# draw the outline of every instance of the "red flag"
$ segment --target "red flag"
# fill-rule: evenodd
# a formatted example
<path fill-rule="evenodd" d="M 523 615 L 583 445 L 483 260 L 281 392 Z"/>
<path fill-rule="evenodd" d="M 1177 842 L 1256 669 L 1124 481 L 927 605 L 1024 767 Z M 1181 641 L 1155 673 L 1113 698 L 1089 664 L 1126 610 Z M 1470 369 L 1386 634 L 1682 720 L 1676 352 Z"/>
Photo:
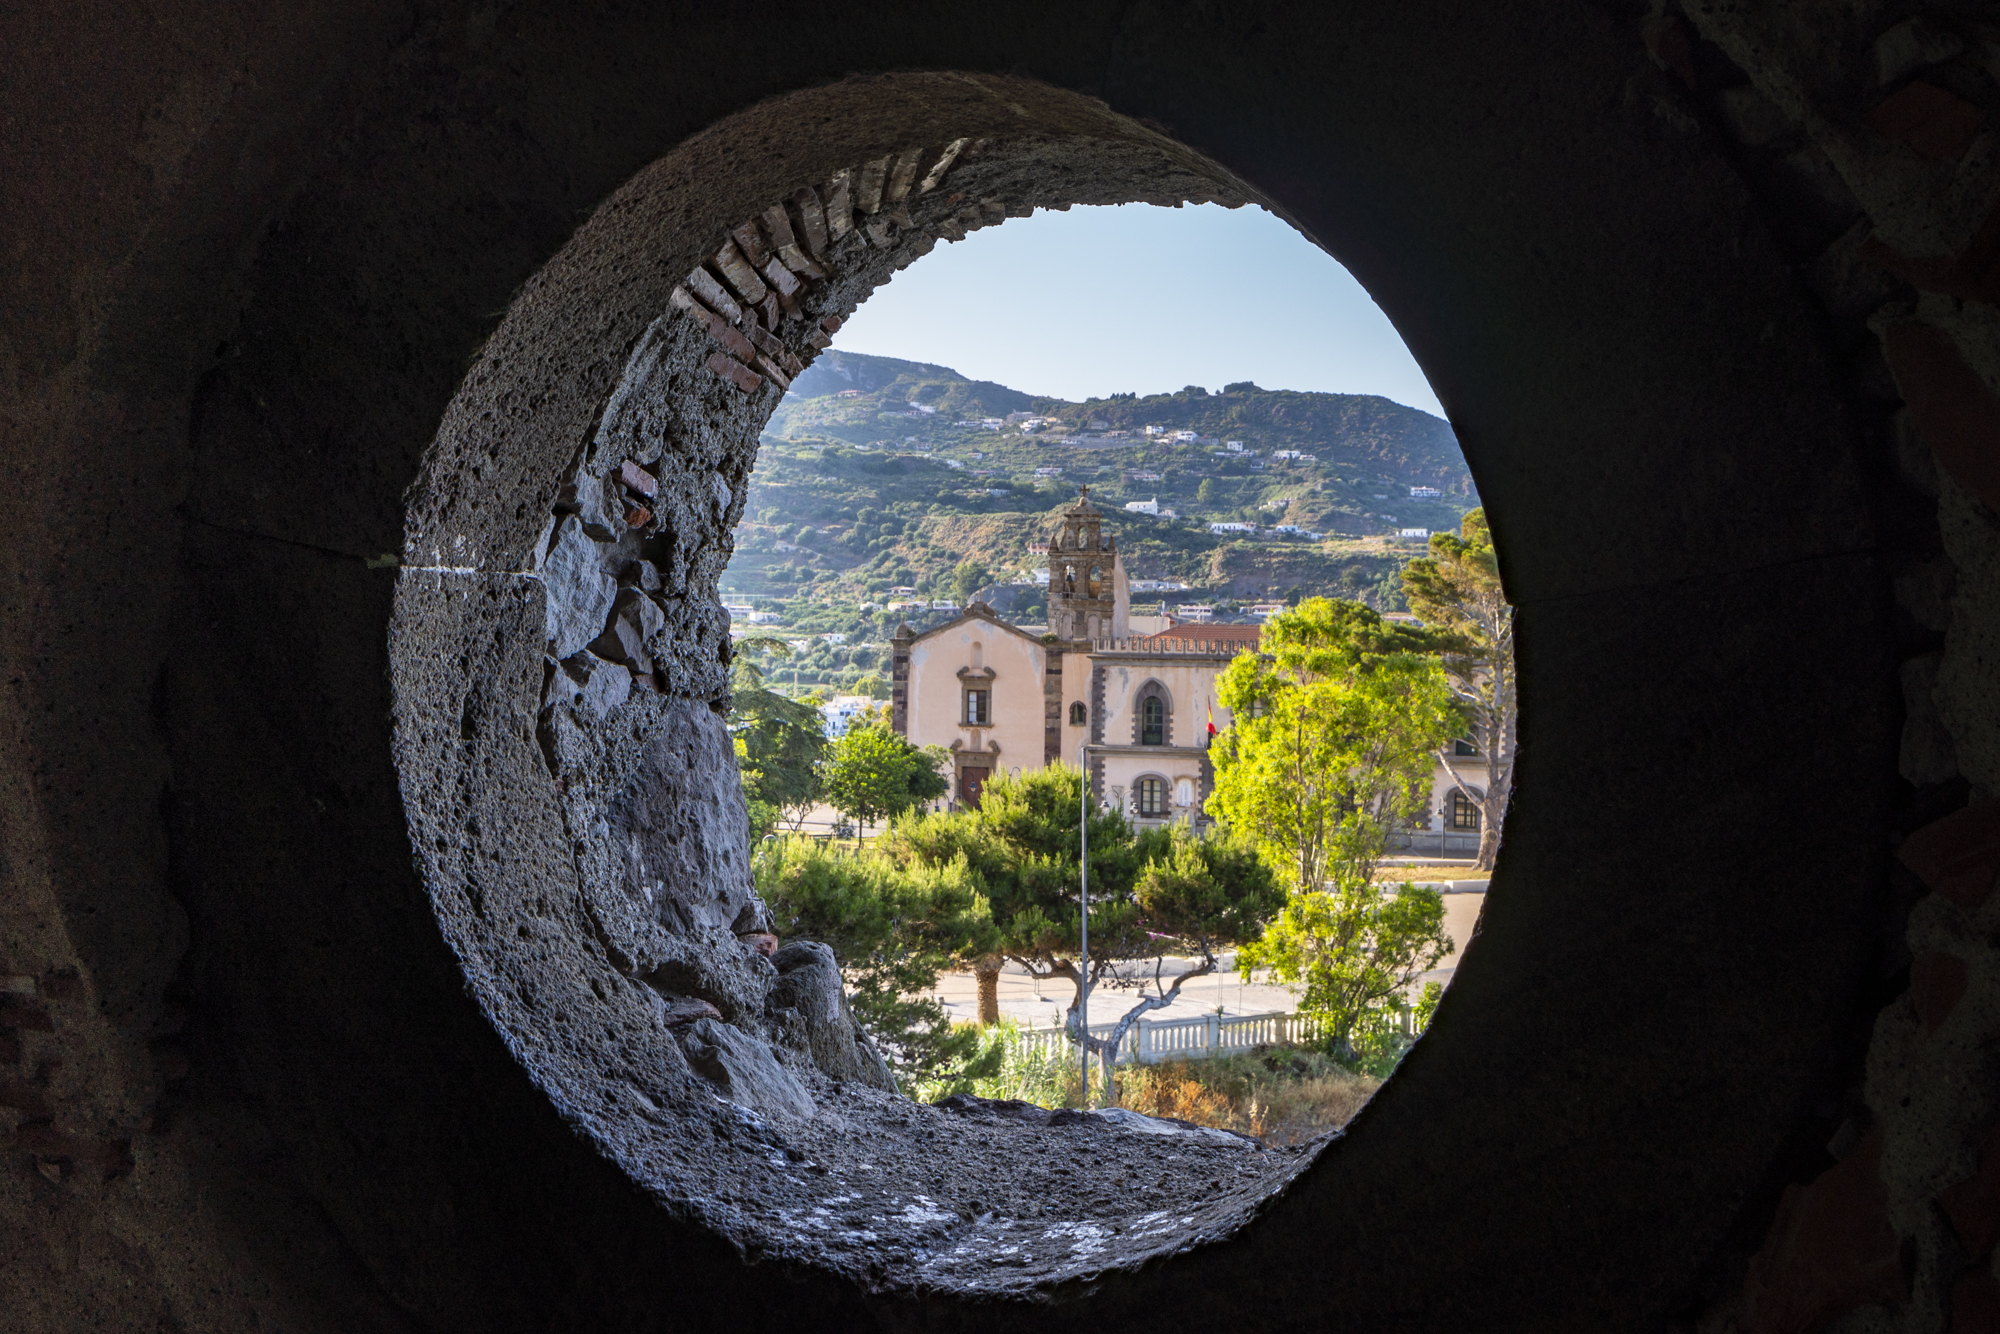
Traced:
<path fill-rule="evenodd" d="M 1213 711 L 1212 700 L 1207 705 L 1207 736 L 1212 739 L 1216 734 L 1216 728 L 1213 721 Z"/>

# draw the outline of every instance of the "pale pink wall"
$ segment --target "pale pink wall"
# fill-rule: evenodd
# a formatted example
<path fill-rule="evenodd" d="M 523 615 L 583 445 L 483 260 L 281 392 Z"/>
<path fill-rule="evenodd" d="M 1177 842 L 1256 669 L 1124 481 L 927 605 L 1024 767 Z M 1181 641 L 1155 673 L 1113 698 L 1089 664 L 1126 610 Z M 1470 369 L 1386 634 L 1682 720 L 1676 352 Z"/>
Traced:
<path fill-rule="evenodd" d="M 997 741 L 996 772 L 1041 767 L 1044 741 L 1043 652 L 1040 644 L 1018 633 L 978 619 L 964 619 L 916 641 L 911 648 L 907 692 L 907 738 L 916 745 L 934 744 L 986 751 Z M 962 723 L 963 685 L 957 671 L 975 666 L 975 644 L 980 664 L 993 669 L 991 727 L 967 727 Z"/>

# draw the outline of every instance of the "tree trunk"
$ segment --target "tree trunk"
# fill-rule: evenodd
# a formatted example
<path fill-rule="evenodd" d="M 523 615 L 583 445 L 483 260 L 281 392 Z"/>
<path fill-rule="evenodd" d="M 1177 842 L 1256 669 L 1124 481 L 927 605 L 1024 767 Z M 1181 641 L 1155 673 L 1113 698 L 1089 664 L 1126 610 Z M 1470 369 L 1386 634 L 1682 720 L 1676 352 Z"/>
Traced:
<path fill-rule="evenodd" d="M 975 968 L 975 976 L 977 991 L 977 1022 L 982 1026 L 991 1026 L 999 1023 L 1001 1018 L 997 996 L 997 986 L 1001 970 L 1000 961 L 982 959 Z"/>
<path fill-rule="evenodd" d="M 1494 868 L 1500 844 L 1500 833 L 1494 822 L 1489 819 L 1482 821 L 1481 836 L 1475 866 L 1476 870 L 1490 873 Z"/>

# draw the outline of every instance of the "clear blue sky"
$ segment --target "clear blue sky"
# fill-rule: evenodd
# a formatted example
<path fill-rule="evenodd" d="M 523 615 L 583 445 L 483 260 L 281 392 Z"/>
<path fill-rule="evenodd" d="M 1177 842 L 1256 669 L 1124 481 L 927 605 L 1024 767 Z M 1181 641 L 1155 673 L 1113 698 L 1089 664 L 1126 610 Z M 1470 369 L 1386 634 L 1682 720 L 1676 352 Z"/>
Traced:
<path fill-rule="evenodd" d="M 869 298 L 834 340 L 841 350 L 935 363 L 1027 392 L 1075 400 L 1121 392 L 1160 393 L 1196 383 L 1216 392 L 1227 382 L 1249 380 L 1265 388 L 1375 394 L 1442 416 L 1438 401 L 1387 317 L 1343 267 L 1277 218 L 1253 205 L 1231 211 L 1215 205 L 1169 209 L 1137 204 L 1040 213 L 981 230 L 954 244 L 942 244 Z"/>

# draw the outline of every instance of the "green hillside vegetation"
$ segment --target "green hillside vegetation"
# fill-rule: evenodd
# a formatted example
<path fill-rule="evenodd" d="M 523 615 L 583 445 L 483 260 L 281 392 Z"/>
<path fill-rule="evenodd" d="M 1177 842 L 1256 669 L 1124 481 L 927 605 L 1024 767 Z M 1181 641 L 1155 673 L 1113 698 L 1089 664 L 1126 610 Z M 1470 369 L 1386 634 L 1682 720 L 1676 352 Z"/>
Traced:
<path fill-rule="evenodd" d="M 1226 617 L 1249 601 L 1321 595 L 1362 599 L 1387 611 L 1401 608 L 1398 570 L 1423 542 L 1394 536 L 1399 528 L 1451 529 L 1478 500 L 1449 426 L 1437 417 L 1376 397 L 1261 389 L 1248 383 L 1145 397 L 1122 395 L 1076 403 L 1035 396 L 934 365 L 829 350 L 796 381 L 765 430 L 734 557 L 722 581 L 725 595 L 777 614 L 789 638 L 842 632 L 849 644 L 816 646 L 774 670 L 774 682 L 862 691 L 881 668 L 879 643 L 903 620 L 922 628 L 943 614 L 886 609 L 890 601 L 951 598 L 955 572 L 968 565 L 981 595 L 1016 623 L 1037 624 L 1046 611 L 1027 544 L 1045 538 L 1082 484 L 1109 514 L 1131 579 L 1183 581 L 1189 590 L 1164 594 L 1165 603 L 1209 602 Z M 1127 501 L 1156 501 L 1179 519 L 1122 512 Z M 1210 522 L 1255 523 L 1256 534 L 1211 534 Z M 1134 593 L 1134 611 L 1156 610 L 1164 595 Z M 1203 436 L 1186 442 L 1145 433 L 1148 426 Z M 1282 523 L 1320 534 L 1318 538 L 1269 531 Z M 1411 500 L 1418 485 L 1442 492 L 1438 500 Z M 1286 449 L 1313 455 L 1308 461 L 1274 458 Z M 1048 418 L 1046 422 L 1005 421 L 1009 413 Z"/>

